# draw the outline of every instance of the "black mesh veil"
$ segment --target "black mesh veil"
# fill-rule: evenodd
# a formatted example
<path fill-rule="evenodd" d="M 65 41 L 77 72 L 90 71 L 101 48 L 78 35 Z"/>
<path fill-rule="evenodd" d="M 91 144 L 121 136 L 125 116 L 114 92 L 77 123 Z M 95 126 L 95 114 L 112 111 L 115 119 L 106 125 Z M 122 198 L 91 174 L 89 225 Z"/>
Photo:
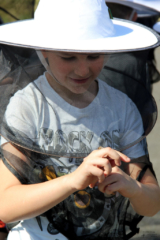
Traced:
<path fill-rule="evenodd" d="M 146 59 L 148 51 L 143 51 L 127 53 L 109 54 L 104 56 L 107 60 L 96 81 L 98 92 L 94 99 L 88 91 L 87 101 L 91 102 L 84 107 L 76 108 L 74 102 L 70 103 L 65 101 L 65 97 L 59 96 L 57 92 L 52 89 L 47 80 L 46 75 L 46 70 L 39 59 L 35 50 L 31 49 L 11 46 L 0 44 L 0 118 L 1 150 L 2 160 L 7 167 L 19 180 L 22 184 L 32 184 L 50 180 L 71 172 L 75 170 L 89 153 L 100 147 L 110 147 L 123 152 L 129 156 L 133 162 L 138 162 L 151 168 L 151 164 L 149 160 L 146 141 L 145 138 L 150 132 L 154 126 L 157 118 L 157 109 L 155 101 L 146 87 L 148 78 Z M 48 219 L 50 223 L 48 227 L 52 235 L 58 231 L 63 233 L 69 239 L 103 239 L 106 237 L 113 237 L 115 233 L 120 237 L 124 236 L 124 221 L 135 220 L 135 214 L 131 209 L 127 200 L 121 196 L 115 196 L 111 198 L 105 198 L 103 194 L 98 191 L 87 188 L 85 194 L 80 191 L 75 193 L 52 209 L 44 214 Z M 6 150 L 5 146 L 8 141 L 25 156 L 25 160 Z M 121 214 L 117 217 L 119 221 L 118 233 L 115 232 L 114 225 L 117 209 L 121 209 Z M 114 217 L 109 213 L 107 208 L 112 208 L 112 213 L 114 213 Z M 38 224 L 42 229 L 40 218 L 41 217 L 37 217 Z M 90 200 L 89 210 L 84 207 Z M 127 169 L 126 166 L 122 164 L 122 168 Z M 94 220 L 102 218 L 100 222 Z M 105 203 L 106 208 L 102 209 Z M 110 221 L 103 221 L 104 218 Z M 84 218 L 87 222 L 83 223 Z"/>
<path fill-rule="evenodd" d="M 122 92 L 122 100 L 126 95 L 129 97 L 126 101 L 127 105 L 132 103 L 136 110 L 135 117 L 140 117 L 142 129 L 140 133 L 134 129 L 133 125 L 129 126 L 127 130 L 123 130 L 119 131 L 117 138 L 119 138 L 118 143 L 114 142 L 114 136 L 111 146 L 120 151 L 124 150 L 134 145 L 147 136 L 154 126 L 157 118 L 157 108 L 154 99 L 146 88 L 149 76 L 147 69 L 146 56 L 147 58 L 148 51 L 140 51 L 138 52 L 111 54 L 107 54 L 107 60 L 99 76 L 99 78 L 114 89 L 118 90 L 115 94 Z M 10 127 L 4 114 L 11 97 L 19 90 L 25 88 L 28 84 L 32 82 L 37 90 L 45 101 L 48 101 L 43 92 L 38 85 L 34 83 L 34 80 L 43 75 L 46 70 L 39 59 L 35 50 L 17 47 L 13 47 L 5 45 L 1 45 L 0 67 L 1 71 L 0 87 L 1 95 L 0 107 L 1 115 L 0 113 L 1 127 L 1 135 L 8 140 L 12 141 L 13 143 L 23 145 L 24 147 L 33 151 L 49 154 L 56 156 L 62 155 L 64 157 L 84 157 L 90 153 L 85 151 L 84 147 L 80 153 L 77 147 L 68 152 L 67 145 L 63 146 L 68 143 L 68 149 L 75 136 L 71 136 L 69 142 L 62 141 L 58 147 L 50 148 L 44 150 L 43 148 L 35 143 L 36 137 L 31 139 L 27 136 L 23 135 L 18 128 Z M 45 141 L 56 142 L 51 132 L 46 132 L 45 128 L 40 134 Z M 127 141 L 123 141 L 124 138 L 130 135 L 131 133 L 132 137 L 127 139 Z M 96 139 L 104 146 L 102 139 Z M 103 107 L 108 104 L 104 102 Z M 56 121 L 58 121 L 58 116 L 56 116 Z M 58 115 L 55 111 L 54 115 Z M 109 125 L 107 129 L 109 133 Z M 115 134 L 115 140 L 116 142 L 116 132 Z M 121 119 L 117 120 L 121 122 Z"/>

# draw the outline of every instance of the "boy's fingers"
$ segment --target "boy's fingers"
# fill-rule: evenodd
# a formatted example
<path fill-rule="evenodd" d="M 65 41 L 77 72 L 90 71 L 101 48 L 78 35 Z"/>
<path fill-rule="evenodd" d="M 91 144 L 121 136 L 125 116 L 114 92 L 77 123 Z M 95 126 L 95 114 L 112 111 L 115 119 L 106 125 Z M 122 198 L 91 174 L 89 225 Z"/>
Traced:
<path fill-rule="evenodd" d="M 111 180 L 110 178 L 110 181 L 105 182 L 107 181 L 105 181 L 99 184 L 98 183 L 98 187 L 101 192 L 106 192 L 104 193 L 110 194 L 117 191 L 117 187 L 118 183 L 117 181 L 113 181 L 113 179 Z"/>
<path fill-rule="evenodd" d="M 98 178 L 94 180 L 94 182 L 93 180 L 91 184 L 89 184 L 90 189 L 91 188 L 95 188 L 93 187 L 98 186 Z"/>
<path fill-rule="evenodd" d="M 132 161 L 131 160 L 131 159 L 122 153 L 118 151 L 116 151 L 119 155 L 121 159 L 121 161 L 128 162 Z"/>
<path fill-rule="evenodd" d="M 114 160 L 115 164 L 118 166 L 122 165 L 121 164 L 121 161 L 128 162 L 130 162 L 130 158 L 129 158 L 125 155 L 124 154 L 113 149 L 109 147 L 105 148 L 101 148 L 97 151 L 98 152 L 94 151 L 97 156 L 107 158 L 110 160 Z"/>
<path fill-rule="evenodd" d="M 110 184 L 104 187 L 103 192 L 107 193 L 108 194 L 113 194 L 117 192 L 120 188 L 119 183 L 117 182 Z"/>
<path fill-rule="evenodd" d="M 103 175 L 107 176 L 108 175 L 112 172 L 112 169 L 111 164 L 109 160 L 110 159 L 104 158 L 97 158 L 93 160 L 92 159 L 92 164 L 97 168 L 101 169 L 103 171 Z"/>
<path fill-rule="evenodd" d="M 110 163 L 112 168 L 116 166 L 115 161 L 111 159 L 109 159 Z"/>
<path fill-rule="evenodd" d="M 92 168 L 91 166 L 90 173 L 94 176 L 98 178 L 94 180 L 93 184 L 96 184 L 98 182 L 103 182 L 105 178 L 104 171 L 104 170 L 96 166 L 93 166 Z"/>

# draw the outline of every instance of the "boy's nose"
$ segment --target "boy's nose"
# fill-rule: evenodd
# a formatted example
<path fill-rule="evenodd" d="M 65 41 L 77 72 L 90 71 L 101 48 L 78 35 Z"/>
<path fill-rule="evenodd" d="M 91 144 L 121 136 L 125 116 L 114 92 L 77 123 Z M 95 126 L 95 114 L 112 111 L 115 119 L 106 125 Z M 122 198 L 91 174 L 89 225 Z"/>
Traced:
<path fill-rule="evenodd" d="M 90 70 L 88 64 L 83 62 L 84 63 L 78 63 L 75 69 L 75 73 L 77 76 L 84 77 L 88 77 L 89 75 Z"/>

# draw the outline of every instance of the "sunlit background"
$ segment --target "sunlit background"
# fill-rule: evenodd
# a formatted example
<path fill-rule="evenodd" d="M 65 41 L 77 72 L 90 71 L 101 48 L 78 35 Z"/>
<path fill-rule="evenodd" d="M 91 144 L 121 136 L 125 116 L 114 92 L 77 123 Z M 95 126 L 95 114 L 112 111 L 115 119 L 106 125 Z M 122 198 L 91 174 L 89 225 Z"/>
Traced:
<path fill-rule="evenodd" d="M 39 0 L 0 0 L 0 16 L 4 23 L 13 22 L 17 20 L 21 20 L 26 19 L 33 18 L 34 14 L 34 12 L 38 4 Z"/>

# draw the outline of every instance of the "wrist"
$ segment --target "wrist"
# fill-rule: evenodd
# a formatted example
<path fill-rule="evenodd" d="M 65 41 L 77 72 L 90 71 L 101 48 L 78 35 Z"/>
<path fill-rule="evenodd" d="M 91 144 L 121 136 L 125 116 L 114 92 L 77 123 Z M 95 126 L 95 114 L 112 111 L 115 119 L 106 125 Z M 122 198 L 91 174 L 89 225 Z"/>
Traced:
<path fill-rule="evenodd" d="M 77 191 L 76 187 L 75 187 L 73 178 L 72 177 L 73 173 L 68 174 L 63 176 L 63 181 L 66 187 L 66 188 L 70 194 L 75 193 L 73 192 Z"/>
<path fill-rule="evenodd" d="M 135 199 L 140 197 L 141 195 L 142 187 L 141 183 L 134 179 L 133 180 L 134 184 L 134 188 L 132 190 L 131 197 L 130 195 L 129 199 L 131 202 L 135 200 Z"/>

